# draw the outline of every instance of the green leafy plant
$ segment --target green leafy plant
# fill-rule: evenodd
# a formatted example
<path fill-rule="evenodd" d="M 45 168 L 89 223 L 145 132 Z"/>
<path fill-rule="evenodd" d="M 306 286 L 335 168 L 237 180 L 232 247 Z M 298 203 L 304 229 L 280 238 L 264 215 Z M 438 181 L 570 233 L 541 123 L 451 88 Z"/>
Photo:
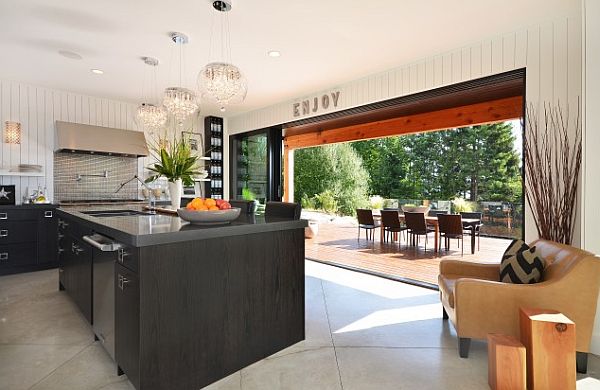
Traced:
<path fill-rule="evenodd" d="M 377 195 L 373 196 L 371 196 L 369 200 L 370 201 L 370 205 L 372 209 L 382 209 L 384 206 L 384 200 L 381 196 Z"/>
<path fill-rule="evenodd" d="M 303 209 L 307 209 L 314 210 L 317 208 L 316 205 L 316 200 L 314 197 L 310 197 L 306 194 L 303 194 L 301 200 L 301 204 Z"/>
<path fill-rule="evenodd" d="M 245 186 L 242 190 L 242 197 L 244 200 L 251 201 L 256 200 L 256 194 L 248 188 L 246 187 Z"/>
<path fill-rule="evenodd" d="M 458 197 L 452 200 L 452 202 L 453 208 L 455 213 L 466 212 L 470 212 L 474 211 L 474 206 L 472 202 L 467 201 L 463 198 Z"/>
<path fill-rule="evenodd" d="M 326 190 L 321 193 L 314 196 L 317 202 L 317 206 L 323 210 L 329 213 L 335 213 L 338 209 L 337 201 L 334 196 L 332 191 Z"/>
<path fill-rule="evenodd" d="M 189 143 L 184 139 L 177 139 L 175 136 L 171 142 L 165 138 L 158 138 L 149 144 L 156 160 L 153 164 L 149 165 L 148 168 L 153 174 L 145 180 L 151 182 L 161 177 L 165 177 L 169 182 L 174 182 L 181 178 L 184 185 L 190 186 L 194 184 L 194 176 L 200 173 L 197 165 L 198 157 L 193 155 Z"/>

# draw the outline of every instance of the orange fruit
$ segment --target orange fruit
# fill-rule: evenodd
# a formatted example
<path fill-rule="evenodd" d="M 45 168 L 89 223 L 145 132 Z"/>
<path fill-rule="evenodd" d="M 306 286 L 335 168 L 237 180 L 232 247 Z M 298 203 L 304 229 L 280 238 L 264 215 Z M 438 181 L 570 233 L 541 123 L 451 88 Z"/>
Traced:
<path fill-rule="evenodd" d="M 196 210 L 201 211 L 207 211 L 208 209 L 209 208 L 205 205 L 201 205 L 197 207 Z"/>
<path fill-rule="evenodd" d="M 191 202 L 194 207 L 196 207 L 203 204 L 203 200 L 200 198 L 194 198 Z"/>
<path fill-rule="evenodd" d="M 209 198 L 207 199 L 206 199 L 204 203 L 205 203 L 206 206 L 211 207 L 215 206 L 216 205 L 216 201 L 214 199 L 210 198 Z"/>
<path fill-rule="evenodd" d="M 209 210 L 214 211 L 214 210 L 218 210 L 220 209 L 216 206 L 213 206 L 209 207 Z"/>
<path fill-rule="evenodd" d="M 186 205 L 186 209 L 190 210 L 194 210 L 195 208 L 193 204 L 193 202 L 191 202 Z"/>

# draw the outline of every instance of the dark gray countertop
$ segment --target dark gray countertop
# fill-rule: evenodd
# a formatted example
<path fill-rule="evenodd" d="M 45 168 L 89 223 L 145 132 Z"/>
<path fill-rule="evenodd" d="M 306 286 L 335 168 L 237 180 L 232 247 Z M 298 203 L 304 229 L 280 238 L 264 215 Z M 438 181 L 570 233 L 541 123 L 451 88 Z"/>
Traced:
<path fill-rule="evenodd" d="M 80 211 L 122 209 L 142 211 L 142 205 L 112 205 L 110 206 L 76 206 L 60 207 L 57 211 L 59 216 L 74 217 L 80 222 L 98 232 L 125 244 L 138 247 L 178 242 L 257 233 L 303 228 L 307 226 L 307 221 L 276 218 L 265 219 L 263 215 L 250 215 L 242 214 L 239 218 L 227 225 L 211 226 L 201 226 L 191 224 L 174 215 L 163 214 L 110 217 L 95 217 L 84 214 Z"/>

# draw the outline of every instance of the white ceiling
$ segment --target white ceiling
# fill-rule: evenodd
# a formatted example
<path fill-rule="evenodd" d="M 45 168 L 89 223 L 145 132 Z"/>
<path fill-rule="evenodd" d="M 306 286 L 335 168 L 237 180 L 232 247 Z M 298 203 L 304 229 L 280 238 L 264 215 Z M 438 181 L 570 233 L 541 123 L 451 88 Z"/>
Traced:
<path fill-rule="evenodd" d="M 228 108 L 226 115 L 233 115 L 304 95 L 465 45 L 483 38 L 511 31 L 545 20 L 549 20 L 572 13 L 574 0 L 377 0 L 235 0 L 230 16 L 233 62 L 241 68 L 250 83 L 245 103 Z M 157 57 L 161 62 L 158 78 L 159 89 L 177 83 L 176 64 L 170 66 L 175 47 L 167 35 L 170 31 L 181 31 L 190 36 L 190 42 L 186 47 L 185 86 L 196 89 L 197 71 L 208 62 L 210 26 L 216 12 L 207 0 L 0 0 L 0 78 L 92 95 L 134 102 L 140 102 L 144 75 L 148 76 L 148 67 L 139 58 L 143 56 Z M 58 50 L 69 50 L 82 55 L 82 60 L 68 59 L 58 54 Z M 215 107 L 203 103 L 203 114 L 219 113 Z M 267 50 L 281 50 L 281 58 L 268 58 Z M 90 68 L 104 69 L 104 75 L 93 75 Z"/>

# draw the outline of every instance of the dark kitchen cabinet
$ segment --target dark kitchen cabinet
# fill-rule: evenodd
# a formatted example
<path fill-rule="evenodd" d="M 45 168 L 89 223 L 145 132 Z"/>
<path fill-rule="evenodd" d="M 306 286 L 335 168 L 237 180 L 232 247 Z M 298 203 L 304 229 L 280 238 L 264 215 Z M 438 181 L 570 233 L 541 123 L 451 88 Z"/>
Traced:
<path fill-rule="evenodd" d="M 66 290 L 78 306 L 87 320 L 92 324 L 92 248 L 80 239 L 74 238 L 71 247 L 72 260 L 70 264 L 72 271 L 71 290 Z"/>
<path fill-rule="evenodd" d="M 56 267 L 58 246 L 57 239 L 57 219 L 55 215 L 56 205 L 24 205 L 22 206 L 0 206 L 0 275 L 27 272 Z"/>
<path fill-rule="evenodd" d="M 65 290 L 81 311 L 87 320 L 92 323 L 92 265 L 93 256 L 92 247 L 74 234 L 79 231 L 78 226 L 75 221 L 61 218 L 58 221 L 58 231 L 55 237 L 55 241 L 57 245 L 59 273 L 59 286 L 60 290 Z"/>
<path fill-rule="evenodd" d="M 37 226 L 38 234 L 38 242 L 37 246 L 38 250 L 38 265 L 48 264 L 53 266 L 57 266 L 58 242 L 57 238 L 58 230 L 57 218 L 55 214 L 55 210 L 44 210 L 38 217 L 38 222 Z"/>
<path fill-rule="evenodd" d="M 115 264 L 115 359 L 120 369 L 125 372 L 130 380 L 136 388 L 140 389 L 140 299 L 139 278 L 137 274 L 120 264 Z"/>

